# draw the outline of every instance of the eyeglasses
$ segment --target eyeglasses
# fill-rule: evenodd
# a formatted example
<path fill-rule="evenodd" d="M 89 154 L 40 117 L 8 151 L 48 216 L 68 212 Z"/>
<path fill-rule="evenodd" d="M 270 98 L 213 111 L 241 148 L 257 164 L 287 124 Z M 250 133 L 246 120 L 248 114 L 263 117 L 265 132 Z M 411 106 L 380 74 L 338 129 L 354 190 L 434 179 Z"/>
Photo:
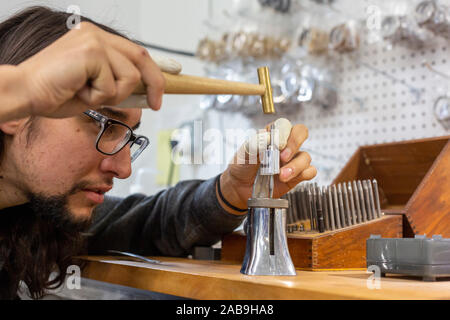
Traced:
<path fill-rule="evenodd" d="M 83 113 L 100 123 L 100 131 L 97 136 L 96 141 L 96 149 L 101 153 L 107 155 L 113 155 L 119 152 L 129 143 L 131 143 L 130 147 L 131 163 L 135 160 L 149 144 L 149 141 L 147 137 L 134 134 L 132 129 L 125 124 L 117 120 L 111 119 L 93 110 L 89 110 Z"/>

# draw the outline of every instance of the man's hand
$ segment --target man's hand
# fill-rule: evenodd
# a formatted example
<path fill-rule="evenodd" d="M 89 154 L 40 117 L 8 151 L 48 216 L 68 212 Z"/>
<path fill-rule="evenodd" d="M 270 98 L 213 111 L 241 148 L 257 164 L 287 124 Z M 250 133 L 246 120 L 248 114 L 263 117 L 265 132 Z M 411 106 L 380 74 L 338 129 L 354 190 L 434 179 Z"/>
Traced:
<path fill-rule="evenodd" d="M 279 130 L 280 140 L 279 138 L 280 158 L 280 174 L 274 177 L 275 184 L 273 197 L 277 198 L 283 195 L 302 181 L 311 179 L 315 177 L 317 173 L 316 168 L 310 165 L 311 161 L 310 155 L 306 152 L 299 150 L 301 146 L 308 136 L 308 129 L 303 125 L 299 124 L 292 126 L 288 120 L 284 119 L 278 119 L 275 123 L 275 128 Z M 259 159 L 255 158 L 258 162 L 252 165 L 252 154 L 258 151 L 251 147 L 256 145 L 254 144 L 245 143 L 235 155 L 233 161 L 222 174 L 220 178 L 221 191 L 224 197 L 229 203 L 238 208 L 247 208 L 247 200 L 251 197 L 253 185 L 259 166 Z M 259 134 L 259 141 L 265 146 L 270 142 L 268 136 Z M 220 204 L 228 211 L 237 214 L 243 214 L 243 212 L 236 211 L 230 208 L 221 201 L 218 196 Z M 270 125 L 265 128 L 268 130 Z"/>
<path fill-rule="evenodd" d="M 74 28 L 62 37 L 29 59 L 20 64 L 17 68 L 20 72 L 23 85 L 23 92 L 27 97 L 28 103 L 24 112 L 25 116 L 34 115 L 52 117 L 56 118 L 73 116 L 81 113 L 87 109 L 100 107 L 102 105 L 117 105 L 131 94 L 141 80 L 147 87 L 147 103 L 150 108 L 157 110 L 161 107 L 165 81 L 160 69 L 151 58 L 146 49 L 122 37 L 109 33 L 88 22 L 82 22 L 79 29 Z"/>

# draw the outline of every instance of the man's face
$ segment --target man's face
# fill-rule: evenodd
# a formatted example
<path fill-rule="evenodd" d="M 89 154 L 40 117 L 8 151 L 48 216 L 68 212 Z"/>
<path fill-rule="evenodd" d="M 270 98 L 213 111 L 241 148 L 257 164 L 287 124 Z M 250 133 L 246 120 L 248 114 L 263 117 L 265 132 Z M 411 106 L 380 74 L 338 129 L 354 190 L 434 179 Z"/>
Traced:
<path fill-rule="evenodd" d="M 39 118 L 33 125 L 32 131 L 27 125 L 14 137 L 6 155 L 9 165 L 8 181 L 13 181 L 17 190 L 26 194 L 38 194 L 45 197 L 67 195 L 67 209 L 75 220 L 86 220 L 90 218 L 93 208 L 103 202 L 103 194 L 112 188 L 114 178 L 124 179 L 130 176 L 131 172 L 130 145 L 125 146 L 120 152 L 111 156 L 105 155 L 97 151 L 95 147 L 95 141 L 100 129 L 97 121 L 83 114 L 79 116 L 65 119 L 57 119 Z M 141 115 L 141 109 L 102 108 L 97 111 L 105 116 L 124 122 L 131 128 L 136 128 L 140 121 Z"/>

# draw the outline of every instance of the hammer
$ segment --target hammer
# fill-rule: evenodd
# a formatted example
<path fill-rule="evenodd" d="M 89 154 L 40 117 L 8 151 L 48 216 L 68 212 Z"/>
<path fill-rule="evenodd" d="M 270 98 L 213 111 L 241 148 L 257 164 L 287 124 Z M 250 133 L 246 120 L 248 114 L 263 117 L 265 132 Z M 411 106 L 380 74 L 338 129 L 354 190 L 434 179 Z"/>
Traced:
<path fill-rule="evenodd" d="M 163 72 L 166 81 L 165 86 L 164 93 L 169 94 L 203 94 L 214 95 L 221 94 L 244 95 L 257 95 L 261 96 L 262 106 L 264 114 L 271 114 L 275 113 L 272 95 L 272 90 L 268 67 L 261 67 L 257 70 L 258 72 L 259 84 L 254 84 L 201 77 L 180 74 L 176 75 Z M 134 95 L 145 95 L 146 93 L 145 86 L 141 83 L 133 92 Z"/>

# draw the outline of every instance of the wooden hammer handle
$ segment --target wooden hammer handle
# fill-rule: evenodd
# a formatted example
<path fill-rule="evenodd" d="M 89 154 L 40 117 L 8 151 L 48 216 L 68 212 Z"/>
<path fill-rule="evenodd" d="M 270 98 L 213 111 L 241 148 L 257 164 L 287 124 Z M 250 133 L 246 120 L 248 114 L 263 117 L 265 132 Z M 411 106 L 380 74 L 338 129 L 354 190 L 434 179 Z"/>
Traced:
<path fill-rule="evenodd" d="M 225 94 L 248 95 L 257 95 L 261 96 L 265 94 L 266 90 L 265 86 L 261 84 L 254 84 L 216 79 L 179 74 L 178 76 L 163 72 L 166 81 L 164 93 L 169 94 Z M 133 93 L 142 95 L 146 95 L 146 89 L 143 83 L 140 83 Z"/>

